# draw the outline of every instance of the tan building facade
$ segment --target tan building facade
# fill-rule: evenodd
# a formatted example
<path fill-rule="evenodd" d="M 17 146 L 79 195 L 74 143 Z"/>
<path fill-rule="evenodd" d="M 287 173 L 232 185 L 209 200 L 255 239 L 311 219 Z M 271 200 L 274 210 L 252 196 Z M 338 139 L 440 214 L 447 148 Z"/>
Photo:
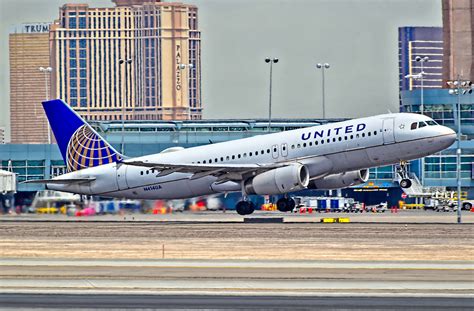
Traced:
<path fill-rule="evenodd" d="M 40 67 L 47 68 L 50 63 L 49 38 L 49 29 L 50 25 L 46 23 L 30 23 L 16 26 L 9 36 L 10 87 L 10 103 L 11 143 L 45 143 L 48 141 L 47 136 L 47 122 L 41 104 L 46 98 L 47 87 L 49 87 L 49 73 L 44 71 L 39 71 Z"/>
<path fill-rule="evenodd" d="M 459 78 L 468 79 L 474 82 L 474 4 L 474 0 L 443 0 L 442 4 L 443 14 L 444 57 L 443 62 L 444 66 L 443 71 L 443 81 L 451 80 Z"/>
<path fill-rule="evenodd" d="M 195 6 L 178 3 L 166 3 L 135 0 L 115 0 L 116 8 L 91 8 L 85 4 L 67 4 L 60 8 L 60 18 L 52 25 L 50 33 L 52 80 L 52 92 L 54 97 L 63 99 L 82 115 L 91 120 L 121 120 L 124 114 L 126 120 L 189 119 L 200 119 L 202 114 L 201 91 L 201 62 L 200 33 L 197 27 L 197 10 Z"/>
<path fill-rule="evenodd" d="M 0 127 L 0 144 L 5 144 L 5 127 Z"/>

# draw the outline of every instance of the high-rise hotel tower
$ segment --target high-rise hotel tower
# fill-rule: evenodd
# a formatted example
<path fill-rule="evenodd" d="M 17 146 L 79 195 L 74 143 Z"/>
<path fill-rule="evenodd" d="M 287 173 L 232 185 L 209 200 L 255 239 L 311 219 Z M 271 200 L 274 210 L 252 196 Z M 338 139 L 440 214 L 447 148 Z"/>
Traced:
<path fill-rule="evenodd" d="M 116 7 L 109 8 L 91 8 L 86 4 L 67 4 L 60 8 L 60 16 L 51 27 L 50 36 L 53 97 L 65 100 L 77 111 L 88 119 L 97 120 L 120 120 L 124 115 L 126 120 L 179 119 L 200 119 L 202 111 L 201 94 L 201 60 L 200 33 L 198 26 L 197 7 L 180 3 L 166 3 L 150 0 L 114 0 Z"/>

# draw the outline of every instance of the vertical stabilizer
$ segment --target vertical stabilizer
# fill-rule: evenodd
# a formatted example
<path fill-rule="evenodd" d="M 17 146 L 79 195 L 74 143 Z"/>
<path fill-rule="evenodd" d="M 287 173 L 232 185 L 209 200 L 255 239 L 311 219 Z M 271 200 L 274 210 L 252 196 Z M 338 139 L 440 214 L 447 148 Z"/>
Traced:
<path fill-rule="evenodd" d="M 44 109 L 49 122 L 68 170 L 70 172 L 114 162 L 120 161 L 124 158 L 88 124 L 73 110 L 62 100 L 57 99 L 43 102 Z"/>

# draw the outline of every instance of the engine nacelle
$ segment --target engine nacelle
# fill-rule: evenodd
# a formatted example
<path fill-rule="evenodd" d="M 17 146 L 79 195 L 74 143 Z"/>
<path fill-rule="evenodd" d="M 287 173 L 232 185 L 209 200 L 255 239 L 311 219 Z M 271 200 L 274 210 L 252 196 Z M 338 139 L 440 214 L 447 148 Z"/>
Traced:
<path fill-rule="evenodd" d="M 260 174 L 244 182 L 245 190 L 247 194 L 255 194 L 264 195 L 281 194 L 304 189 L 309 185 L 309 174 L 308 169 L 304 165 L 297 163 L 283 167 L 274 169 Z"/>
<path fill-rule="evenodd" d="M 361 170 L 353 171 L 330 175 L 320 179 L 312 180 L 307 188 L 311 189 L 325 189 L 323 190 L 344 188 L 360 184 L 367 182 L 369 175 L 369 169 L 365 169 Z"/>

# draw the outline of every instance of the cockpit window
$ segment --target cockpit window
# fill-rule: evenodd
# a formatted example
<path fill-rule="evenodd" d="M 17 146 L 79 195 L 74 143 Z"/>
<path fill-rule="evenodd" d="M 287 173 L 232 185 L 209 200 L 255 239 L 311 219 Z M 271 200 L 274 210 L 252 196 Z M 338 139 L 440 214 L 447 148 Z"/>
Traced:
<path fill-rule="evenodd" d="M 417 127 L 417 122 L 415 122 L 411 124 L 411 130 L 415 130 Z"/>
<path fill-rule="evenodd" d="M 439 125 L 433 120 L 430 120 L 426 121 L 426 123 L 430 126 Z"/>
<path fill-rule="evenodd" d="M 426 126 L 428 125 L 424 122 L 422 121 L 417 124 L 419 124 L 418 127 L 421 128 Z"/>

